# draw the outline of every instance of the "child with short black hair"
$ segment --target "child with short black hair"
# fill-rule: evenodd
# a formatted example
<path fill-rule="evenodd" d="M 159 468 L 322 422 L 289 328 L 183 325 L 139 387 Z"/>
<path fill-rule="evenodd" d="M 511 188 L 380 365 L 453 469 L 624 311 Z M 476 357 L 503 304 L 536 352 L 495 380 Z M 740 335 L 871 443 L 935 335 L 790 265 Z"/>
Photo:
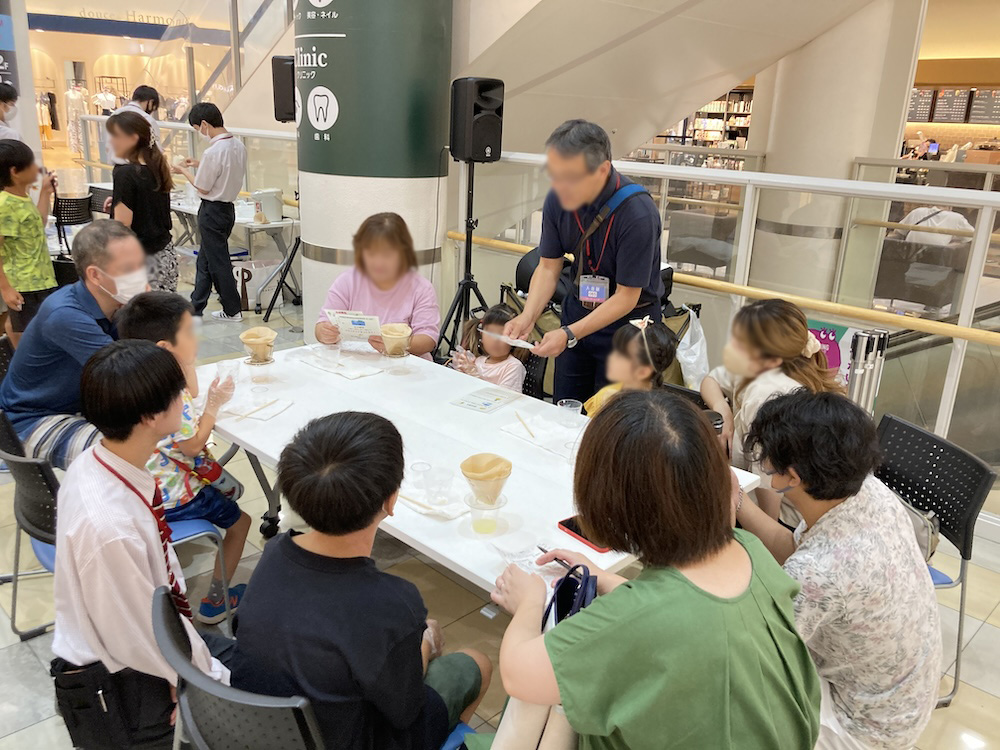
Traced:
<path fill-rule="evenodd" d="M 521 392 L 526 374 L 524 363 L 529 353 L 528 349 L 513 346 L 503 341 L 503 331 L 507 323 L 515 317 L 515 313 L 506 305 L 500 304 L 488 309 L 481 319 L 471 318 L 465 325 L 461 345 L 452 355 L 451 366 L 465 373 L 502 387 Z"/>
<path fill-rule="evenodd" d="M 343 750 L 439 748 L 460 719 L 468 722 L 490 683 L 491 664 L 483 654 L 469 650 L 440 656 L 444 638 L 436 623 L 427 620 L 427 610 L 414 584 L 379 570 L 371 556 L 379 523 L 394 513 L 404 470 L 402 438 L 391 422 L 373 413 L 341 412 L 313 420 L 283 449 L 278 466 L 278 486 L 290 506 L 312 529 L 305 534 L 281 534 L 267 545 L 249 583 L 240 614 L 238 657 L 233 668 L 233 686 L 272 696 L 302 695 L 311 701 L 327 747 Z"/>
<path fill-rule="evenodd" d="M 184 371 L 187 385 L 182 394 L 184 405 L 180 429 L 160 442 L 146 466 L 159 484 L 162 493 L 166 520 L 170 522 L 194 519 L 204 519 L 225 530 L 221 557 L 217 561 L 209 591 L 202 600 L 197 615 L 200 621 L 213 624 L 225 619 L 226 612 L 221 572 L 223 563 L 230 581 L 240 560 L 251 522 L 250 516 L 241 510 L 237 502 L 243 493 L 243 486 L 216 461 L 207 447 L 219 410 L 232 396 L 235 386 L 231 380 L 220 383 L 217 377 L 209 388 L 201 415 L 193 404 L 199 393 L 195 368 L 198 346 L 191 303 L 171 292 L 152 291 L 136 295 L 118 314 L 117 323 L 121 339 L 146 339 L 171 352 Z M 236 612 L 247 584 L 240 584 L 229 588 L 230 611 Z"/>
<path fill-rule="evenodd" d="M 49 253 L 44 229 L 50 209 L 55 187 L 54 177 L 50 174 L 43 174 L 37 205 L 30 200 L 29 191 L 39 177 L 40 171 L 31 148 L 19 140 L 0 139 L 0 256 L 2 263 L 0 270 L 0 293 L 9 310 L 5 330 L 12 344 L 16 347 L 21 335 L 44 301 L 57 287 L 53 265 Z"/>
<path fill-rule="evenodd" d="M 613 396 L 623 390 L 652 390 L 663 385 L 663 373 L 674 361 L 677 342 L 675 334 L 663 323 L 647 316 L 642 319 L 633 320 L 617 329 L 612 340 L 612 350 L 607 359 L 606 375 L 611 384 L 601 389 L 585 403 L 584 407 L 589 417 L 595 416 Z"/>

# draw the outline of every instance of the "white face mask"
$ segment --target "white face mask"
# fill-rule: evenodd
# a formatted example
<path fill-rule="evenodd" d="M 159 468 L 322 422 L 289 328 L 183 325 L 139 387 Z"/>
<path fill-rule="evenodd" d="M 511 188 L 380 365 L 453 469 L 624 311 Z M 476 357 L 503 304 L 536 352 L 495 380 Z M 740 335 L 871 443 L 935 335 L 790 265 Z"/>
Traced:
<path fill-rule="evenodd" d="M 112 276 L 100 269 L 101 273 L 114 281 L 117 289 L 117 293 L 112 293 L 103 286 L 99 287 L 108 294 L 116 301 L 124 305 L 137 295 L 146 291 L 148 287 L 147 273 L 145 268 L 140 268 L 135 271 L 117 276 Z"/>
<path fill-rule="evenodd" d="M 12 105 L 4 112 L 4 120 L 8 122 L 16 117 L 18 110 L 16 105 Z"/>
<path fill-rule="evenodd" d="M 211 136 L 208 134 L 204 132 L 199 128 L 198 132 L 201 138 L 205 140 L 206 141 L 211 141 Z"/>

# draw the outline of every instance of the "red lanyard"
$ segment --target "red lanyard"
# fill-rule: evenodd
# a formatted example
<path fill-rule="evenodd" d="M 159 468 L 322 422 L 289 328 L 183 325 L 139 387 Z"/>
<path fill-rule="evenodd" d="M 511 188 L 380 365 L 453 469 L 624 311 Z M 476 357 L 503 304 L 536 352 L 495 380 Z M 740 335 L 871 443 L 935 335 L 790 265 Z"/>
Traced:
<path fill-rule="evenodd" d="M 604 255 L 615 216 L 613 213 L 611 219 L 608 223 L 600 255 L 598 258 L 596 265 L 592 262 L 592 255 L 590 239 L 588 238 L 586 242 L 586 262 L 590 269 L 591 273 L 595 273 L 600 267 Z M 584 235 L 585 231 L 579 218 L 578 212 L 574 211 L 574 217 L 582 235 Z M 616 192 L 620 187 L 620 176 L 618 174 L 616 184 Z"/>

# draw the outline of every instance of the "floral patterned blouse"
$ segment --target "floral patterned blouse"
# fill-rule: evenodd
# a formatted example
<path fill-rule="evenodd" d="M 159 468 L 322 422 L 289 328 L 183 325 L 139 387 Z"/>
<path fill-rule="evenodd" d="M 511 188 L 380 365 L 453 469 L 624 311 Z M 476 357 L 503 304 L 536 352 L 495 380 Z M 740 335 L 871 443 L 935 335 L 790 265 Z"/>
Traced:
<path fill-rule="evenodd" d="M 794 532 L 797 549 L 788 559 L 783 568 L 802 585 L 795 602 L 796 624 L 813 657 L 820 677 L 828 681 L 835 714 L 847 733 L 874 749 L 895 750 L 913 746 L 929 719 L 936 702 L 941 670 L 942 644 L 937 601 L 927 568 L 918 548 L 910 519 L 897 496 L 874 476 L 868 476 L 859 493 L 831 509 L 807 530 L 804 520 Z"/>

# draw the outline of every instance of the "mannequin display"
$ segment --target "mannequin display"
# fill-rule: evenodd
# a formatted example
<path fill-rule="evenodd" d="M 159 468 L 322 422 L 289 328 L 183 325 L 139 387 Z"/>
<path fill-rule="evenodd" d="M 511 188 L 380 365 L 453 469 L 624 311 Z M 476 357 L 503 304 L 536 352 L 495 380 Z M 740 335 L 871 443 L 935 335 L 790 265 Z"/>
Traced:
<path fill-rule="evenodd" d="M 83 154 L 83 123 L 80 117 L 87 113 L 86 89 L 75 83 L 65 94 L 66 111 L 67 115 L 68 144 L 71 151 Z"/>
<path fill-rule="evenodd" d="M 42 144 L 42 148 L 49 148 L 48 143 L 52 138 L 52 125 L 48 94 L 43 91 L 38 97 L 36 104 L 36 110 Z"/>
<path fill-rule="evenodd" d="M 90 102 L 95 105 L 99 114 L 106 115 L 110 115 L 113 110 L 116 109 L 118 99 L 109 86 L 104 86 L 102 91 L 94 95 Z"/>
<path fill-rule="evenodd" d="M 173 114 L 173 119 L 176 121 L 185 121 L 187 112 L 190 106 L 187 97 L 182 96 L 177 99 Z"/>

